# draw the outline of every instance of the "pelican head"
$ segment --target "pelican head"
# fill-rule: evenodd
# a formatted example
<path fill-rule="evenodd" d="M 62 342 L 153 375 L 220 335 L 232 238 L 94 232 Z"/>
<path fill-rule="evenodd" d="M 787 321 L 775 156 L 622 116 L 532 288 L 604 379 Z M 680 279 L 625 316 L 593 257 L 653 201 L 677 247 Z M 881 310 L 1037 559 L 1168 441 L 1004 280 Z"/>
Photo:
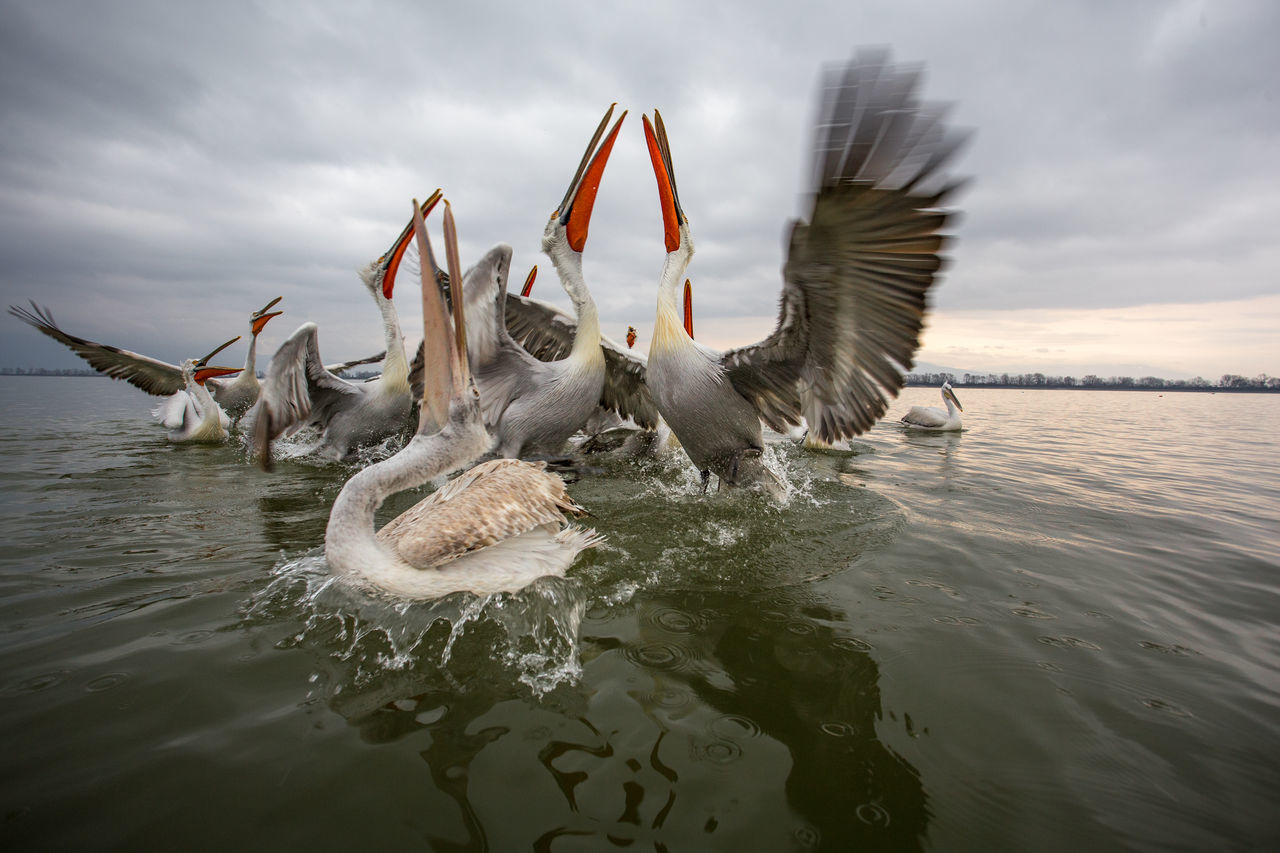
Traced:
<path fill-rule="evenodd" d="M 207 379 L 239 373 L 242 368 L 232 368 L 208 366 L 208 362 L 216 355 L 239 340 L 241 336 L 235 336 L 199 359 L 186 359 L 183 364 L 183 373 L 191 376 L 197 384 L 203 386 Z"/>
<path fill-rule="evenodd" d="M 410 222 L 395 240 L 390 248 L 377 259 L 359 271 L 360 278 L 377 299 L 379 292 L 385 300 L 392 300 L 397 273 L 403 257 L 409 246 L 413 242 L 414 230 L 413 222 Z M 442 190 L 437 188 L 420 207 L 424 216 L 430 213 L 442 197 Z M 428 246 L 428 256 L 420 259 L 420 263 L 430 267 L 439 279 L 440 273 Z"/>
<path fill-rule="evenodd" d="M 280 311 L 270 312 L 271 308 L 281 301 L 282 297 L 278 296 L 261 309 L 250 315 L 250 326 L 252 336 L 256 338 L 261 332 L 269 320 L 284 313 Z"/>
<path fill-rule="evenodd" d="M 958 409 L 963 412 L 963 407 L 955 394 L 953 389 L 949 382 L 944 382 L 941 388 L 941 393 L 945 402 L 949 401 L 955 404 Z"/>
<path fill-rule="evenodd" d="M 602 176 L 616 138 L 627 112 L 623 112 L 601 144 L 601 138 L 616 107 L 616 103 L 610 106 L 599 124 L 562 201 L 550 217 L 544 233 L 542 250 L 550 255 L 562 232 L 570 249 L 579 254 L 585 246 L 591 214 Z"/>

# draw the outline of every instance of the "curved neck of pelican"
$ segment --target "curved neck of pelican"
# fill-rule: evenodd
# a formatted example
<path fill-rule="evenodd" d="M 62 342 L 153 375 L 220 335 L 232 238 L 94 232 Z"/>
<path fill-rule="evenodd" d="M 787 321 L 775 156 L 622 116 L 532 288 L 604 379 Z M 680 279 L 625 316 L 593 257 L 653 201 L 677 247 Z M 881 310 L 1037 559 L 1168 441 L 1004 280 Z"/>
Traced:
<path fill-rule="evenodd" d="M 383 388 L 400 390 L 407 389 L 409 368 L 405 352 L 403 337 L 398 320 L 398 314 L 392 302 L 383 296 L 380 287 L 374 289 L 374 295 L 383 319 L 386 357 L 383 364 L 382 383 Z"/>
<path fill-rule="evenodd" d="M 184 369 L 184 379 L 187 392 L 195 401 L 202 420 L 207 421 L 217 418 L 218 407 L 205 385 L 196 382 L 194 378 L 194 370 Z"/>
<path fill-rule="evenodd" d="M 326 557 L 332 573 L 349 575 L 395 568 L 412 568 L 390 548 L 377 539 L 374 515 L 386 498 L 401 491 L 419 486 L 466 463 L 485 452 L 489 443 L 476 398 L 469 393 L 467 402 L 451 404 L 449 421 L 441 431 L 430 435 L 416 434 L 406 446 L 392 457 L 364 468 L 350 478 L 334 501 L 325 536 Z"/>
<path fill-rule="evenodd" d="M 600 348 L 600 327 L 598 310 L 586 284 L 582 269 L 582 254 L 570 248 L 566 239 L 556 239 L 552 244 L 544 244 L 544 249 L 552 261 L 561 284 L 573 303 L 577 317 L 577 329 L 572 350 L 569 357 L 576 360 L 603 361 L 603 354 Z"/>
<path fill-rule="evenodd" d="M 257 385 L 256 368 L 256 348 L 257 334 L 251 334 L 244 368 L 236 378 L 238 384 L 251 385 Z"/>
<path fill-rule="evenodd" d="M 681 226 L 681 243 L 676 250 L 667 254 L 659 282 L 654 334 L 650 346 L 650 351 L 678 348 L 689 345 L 691 341 L 684 327 L 681 312 L 679 291 L 694 252 L 686 224 Z"/>

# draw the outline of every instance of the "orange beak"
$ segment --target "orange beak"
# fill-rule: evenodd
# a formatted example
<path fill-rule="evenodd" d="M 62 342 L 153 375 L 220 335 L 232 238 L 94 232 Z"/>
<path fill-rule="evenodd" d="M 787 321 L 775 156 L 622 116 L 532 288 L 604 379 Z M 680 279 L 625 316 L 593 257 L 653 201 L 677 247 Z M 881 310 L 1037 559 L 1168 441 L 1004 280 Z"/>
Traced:
<path fill-rule="evenodd" d="M 204 385 L 208 379 L 223 376 L 235 374 L 241 372 L 242 368 L 202 367 L 195 371 L 194 376 L 194 381 L 200 385 Z"/>
<path fill-rule="evenodd" d="M 568 191 L 558 210 L 561 224 L 565 226 L 569 245 L 575 252 L 581 252 L 587 239 L 590 217 L 605 167 L 618 133 L 627 113 L 623 112 L 597 151 L 595 147 L 616 105 L 611 105 L 598 127 L 586 151 Z"/>
<path fill-rule="evenodd" d="M 537 266 L 534 264 L 528 275 L 524 284 L 520 295 L 525 298 L 529 297 L 537 274 Z"/>
<path fill-rule="evenodd" d="M 257 315 L 251 322 L 251 333 L 254 337 L 258 336 L 269 320 L 283 313 L 279 311 Z"/>
<path fill-rule="evenodd" d="M 684 327 L 686 332 L 691 339 L 694 338 L 691 284 L 690 280 L 686 279 L 683 296 Z"/>
<path fill-rule="evenodd" d="M 384 272 L 382 286 L 384 298 L 392 299 L 397 272 L 404 255 L 413 239 L 414 227 L 412 220 L 402 232 L 389 250 L 382 256 L 383 268 Z M 420 207 L 424 218 L 430 213 L 442 197 L 442 192 L 438 187 L 432 194 Z"/>
<path fill-rule="evenodd" d="M 637 338 L 637 333 L 634 326 L 629 326 L 626 336 L 626 341 L 629 348 L 633 347 Z"/>
<path fill-rule="evenodd" d="M 676 251 L 681 244 L 680 227 L 685 221 L 683 213 L 678 200 L 665 128 L 659 113 L 655 110 L 656 131 L 646 115 L 643 119 L 646 142 L 657 181 L 660 203 L 662 207 L 665 245 L 668 253 Z"/>

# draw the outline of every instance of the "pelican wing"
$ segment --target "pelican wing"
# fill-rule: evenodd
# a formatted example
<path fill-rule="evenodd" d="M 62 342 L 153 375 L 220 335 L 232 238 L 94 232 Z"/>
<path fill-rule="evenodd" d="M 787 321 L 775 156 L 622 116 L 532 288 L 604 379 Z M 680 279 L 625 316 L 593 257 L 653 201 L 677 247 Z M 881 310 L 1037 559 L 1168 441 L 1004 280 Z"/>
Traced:
<path fill-rule="evenodd" d="M 363 358 L 325 366 L 325 370 L 337 376 L 355 367 L 370 364 L 378 363 L 385 359 L 386 354 L 385 350 L 372 356 Z"/>
<path fill-rule="evenodd" d="M 330 373 L 323 365 L 318 350 L 318 327 L 309 322 L 299 327 L 278 349 L 267 368 L 258 399 L 254 406 L 254 452 L 264 465 L 269 465 L 271 441 L 310 422 L 324 423 L 345 398 L 362 396 L 361 388 Z"/>
<path fill-rule="evenodd" d="M 803 416 L 815 435 L 828 443 L 862 433 L 879 419 L 902 386 L 903 369 L 910 369 L 925 316 L 927 294 L 943 264 L 944 229 L 951 215 L 940 207 L 961 183 L 948 180 L 941 170 L 965 137 L 944 128 L 942 107 L 918 104 L 914 96 L 919 70 L 889 66 L 883 53 L 863 53 L 845 67 L 828 72 L 814 150 L 815 183 L 809 220 L 792 225 L 779 326 L 765 342 L 725 353 L 722 362 L 736 389 L 760 408 L 762 418 L 774 428 Z"/>
<path fill-rule="evenodd" d="M 185 387 L 180 367 L 112 346 L 98 343 L 66 333 L 55 322 L 48 308 L 42 308 L 31 302 L 32 311 L 16 306 L 10 306 L 9 313 L 71 349 L 98 371 L 114 379 L 122 379 L 150 394 L 158 396 L 171 396 Z"/>
<path fill-rule="evenodd" d="M 465 553 L 489 546 L 543 525 L 565 526 L 565 513 L 580 515 L 585 512 L 568 496 L 562 480 L 544 473 L 545 463 L 531 463 L 513 459 L 497 459 L 474 466 L 387 524 L 377 535 L 380 540 L 392 546 L 407 563 L 422 569 L 436 567 Z"/>
<path fill-rule="evenodd" d="M 567 312 L 547 302 L 507 293 L 505 305 L 506 328 L 510 336 L 539 360 L 552 361 L 566 358 L 571 351 L 577 328 L 576 319 Z M 602 335 L 601 344 L 605 360 L 606 374 L 600 404 L 606 410 L 618 413 L 623 418 L 630 417 L 641 427 L 652 429 L 657 426 L 659 416 L 646 383 L 647 362 L 644 358 Z"/>

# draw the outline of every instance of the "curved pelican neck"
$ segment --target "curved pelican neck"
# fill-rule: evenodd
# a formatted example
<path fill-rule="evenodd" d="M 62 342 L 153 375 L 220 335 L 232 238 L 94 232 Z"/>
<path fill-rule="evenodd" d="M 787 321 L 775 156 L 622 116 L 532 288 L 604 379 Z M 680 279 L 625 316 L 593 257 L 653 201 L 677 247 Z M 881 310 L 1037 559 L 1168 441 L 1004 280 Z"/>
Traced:
<path fill-rule="evenodd" d="M 258 385 L 256 373 L 256 348 L 257 334 L 251 334 L 249 345 L 244 368 L 237 378 L 237 382 L 241 384 L 254 386 Z"/>
<path fill-rule="evenodd" d="M 573 302 L 577 318 L 577 329 L 569 358 L 603 361 L 603 354 L 600 348 L 600 327 L 598 309 L 586 283 L 582 270 L 582 254 L 570 248 L 561 228 L 555 240 L 544 240 L 544 250 L 552 261 L 562 287 Z"/>
<path fill-rule="evenodd" d="M 380 570 L 390 565 L 399 568 L 413 568 L 376 537 L 375 514 L 386 498 L 401 491 L 419 486 L 433 478 L 465 464 L 488 449 L 488 436 L 483 426 L 477 399 L 473 397 L 462 403 L 451 405 L 449 422 L 440 432 L 430 435 L 416 434 L 402 450 L 390 458 L 366 467 L 351 477 L 335 499 L 326 531 L 325 549 L 330 569 L 338 574 L 357 574 L 364 570 Z"/>
<path fill-rule="evenodd" d="M 684 345 L 692 340 L 685 330 L 681 314 L 679 288 L 694 253 L 693 245 L 688 236 L 687 226 L 681 226 L 681 246 L 666 255 L 659 282 L 654 334 L 650 350 Z"/>
<path fill-rule="evenodd" d="M 407 389 L 409 368 L 404 345 L 403 337 L 398 320 L 398 314 L 392 302 L 383 297 L 379 288 L 375 290 L 374 295 L 383 319 L 386 355 L 384 360 L 381 387 L 397 387 L 402 385 Z"/>

